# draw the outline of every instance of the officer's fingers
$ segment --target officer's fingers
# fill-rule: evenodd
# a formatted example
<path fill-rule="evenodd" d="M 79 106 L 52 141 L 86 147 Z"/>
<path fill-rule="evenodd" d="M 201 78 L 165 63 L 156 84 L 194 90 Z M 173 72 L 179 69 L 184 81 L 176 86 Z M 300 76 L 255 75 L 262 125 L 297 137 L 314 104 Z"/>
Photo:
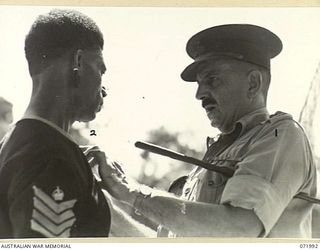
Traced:
<path fill-rule="evenodd" d="M 94 148 L 96 149 L 92 149 L 90 150 L 85 152 L 85 156 L 87 157 L 92 156 L 96 157 L 94 156 L 98 156 L 100 155 L 106 157 L 104 151 L 103 151 L 98 148 Z"/>
<path fill-rule="evenodd" d="M 106 164 L 106 165 L 103 166 L 99 165 L 99 171 L 100 175 L 102 178 L 112 176 L 110 175 L 116 173 L 116 171 L 114 167 L 113 168 L 112 164 L 108 163 L 108 160 Z"/>
<path fill-rule="evenodd" d="M 104 152 L 99 150 L 95 151 L 91 151 L 86 154 L 87 160 L 90 165 L 93 164 L 104 165 L 106 164 L 106 160 L 107 158 Z"/>
<path fill-rule="evenodd" d="M 87 158 L 87 162 L 88 162 L 91 168 L 97 167 L 97 166 L 101 164 L 101 160 L 98 159 L 92 156 L 88 156 Z"/>
<path fill-rule="evenodd" d="M 95 145 L 92 145 L 88 146 L 79 146 L 85 156 L 86 155 L 91 151 L 94 150 L 99 150 L 99 147 Z"/>
<path fill-rule="evenodd" d="M 121 175 L 121 174 L 118 169 L 114 167 L 114 163 L 111 160 L 107 159 L 105 165 L 99 165 L 99 173 L 101 177 L 104 180 L 108 180 L 106 179 L 111 178 L 116 179 L 114 178 Z"/>
<path fill-rule="evenodd" d="M 125 174 L 125 172 L 124 172 L 122 167 L 118 162 L 114 162 L 114 166 L 123 174 Z"/>

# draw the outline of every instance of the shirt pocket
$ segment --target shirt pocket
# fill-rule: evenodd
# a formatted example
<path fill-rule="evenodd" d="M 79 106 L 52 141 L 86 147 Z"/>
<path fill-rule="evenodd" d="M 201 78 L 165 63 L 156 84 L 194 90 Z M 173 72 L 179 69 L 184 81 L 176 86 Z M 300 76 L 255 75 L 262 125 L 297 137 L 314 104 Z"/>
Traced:
<path fill-rule="evenodd" d="M 218 204 L 220 203 L 221 197 L 227 182 L 230 177 L 228 177 L 222 174 L 212 171 L 206 170 L 200 175 L 199 176 L 199 187 L 197 191 L 197 197 L 198 195 L 197 201 Z M 226 167 L 235 170 L 237 165 L 238 161 L 222 161 L 222 160 L 218 162 L 216 161 L 209 162 L 215 165 L 221 167 Z"/>

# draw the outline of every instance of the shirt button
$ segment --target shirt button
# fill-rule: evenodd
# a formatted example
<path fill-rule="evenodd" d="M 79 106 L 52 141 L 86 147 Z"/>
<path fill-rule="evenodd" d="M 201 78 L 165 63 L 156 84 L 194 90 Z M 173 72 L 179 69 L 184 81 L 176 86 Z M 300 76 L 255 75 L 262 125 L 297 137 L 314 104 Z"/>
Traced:
<path fill-rule="evenodd" d="M 213 180 L 209 180 L 211 181 L 208 181 L 208 185 L 210 186 L 214 185 L 214 181 Z"/>
<path fill-rule="evenodd" d="M 185 191 L 185 195 L 187 195 L 189 193 L 191 189 L 189 188 L 188 187 Z"/>

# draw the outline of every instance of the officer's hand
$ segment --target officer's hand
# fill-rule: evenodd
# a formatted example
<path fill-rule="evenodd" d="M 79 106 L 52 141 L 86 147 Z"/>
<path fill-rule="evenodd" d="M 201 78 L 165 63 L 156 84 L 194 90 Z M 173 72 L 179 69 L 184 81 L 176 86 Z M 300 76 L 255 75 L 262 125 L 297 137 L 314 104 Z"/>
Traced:
<path fill-rule="evenodd" d="M 108 160 L 111 164 L 108 165 L 112 165 L 112 168 L 115 168 L 115 171 L 120 171 L 121 175 L 125 175 L 125 174 L 121 166 L 117 163 L 113 164 L 111 160 L 107 158 L 105 154 L 98 146 L 94 145 L 92 146 L 80 146 L 80 148 L 83 152 L 86 157 L 88 162 L 91 167 L 92 171 L 94 175 L 98 181 L 101 181 L 101 178 L 99 174 L 99 166 L 101 166 L 105 165 Z"/>
<path fill-rule="evenodd" d="M 122 168 L 118 163 L 106 157 L 105 153 L 96 146 L 95 146 L 83 151 L 86 156 L 95 176 L 98 180 L 102 188 L 107 190 L 114 198 L 125 201 L 129 203 L 135 198 L 130 194 L 136 189 L 133 185 L 129 185 L 128 181 Z"/>
<path fill-rule="evenodd" d="M 105 189 L 115 198 L 128 203 L 131 205 L 133 204 L 136 198 L 136 194 L 137 188 L 133 182 L 129 182 L 127 178 L 122 170 L 121 166 L 116 162 L 106 158 L 105 160 L 105 164 L 99 164 L 99 173 L 102 180 L 101 183 L 101 187 Z"/>

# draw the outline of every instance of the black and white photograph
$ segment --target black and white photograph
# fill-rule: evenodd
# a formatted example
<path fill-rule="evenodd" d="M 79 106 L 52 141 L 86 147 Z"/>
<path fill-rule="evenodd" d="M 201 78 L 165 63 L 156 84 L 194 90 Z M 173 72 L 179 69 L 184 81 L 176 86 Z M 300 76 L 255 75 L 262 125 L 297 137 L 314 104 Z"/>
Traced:
<path fill-rule="evenodd" d="M 320 7 L 160 7 L 54 6 L 0 5 L 0 28 L 2 35 L 0 43 L 0 239 L 79 238 L 105 239 L 123 237 L 158 240 L 167 238 L 252 239 L 320 239 L 320 198 L 317 175 L 320 167 L 320 40 Z"/>

